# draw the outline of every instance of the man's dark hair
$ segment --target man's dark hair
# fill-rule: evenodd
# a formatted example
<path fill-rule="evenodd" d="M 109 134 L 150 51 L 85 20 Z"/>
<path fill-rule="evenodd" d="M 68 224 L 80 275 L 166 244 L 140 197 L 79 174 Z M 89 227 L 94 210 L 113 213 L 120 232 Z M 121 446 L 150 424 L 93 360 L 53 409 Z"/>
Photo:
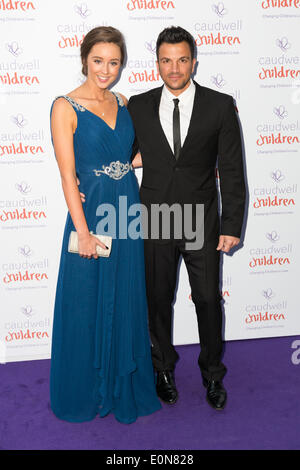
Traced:
<path fill-rule="evenodd" d="M 184 41 L 187 42 L 190 48 L 192 60 L 195 56 L 195 41 L 193 37 L 189 32 L 184 29 L 180 27 L 170 26 L 172 27 L 165 28 L 159 35 L 157 39 L 156 45 L 156 49 L 157 61 L 159 58 L 159 49 L 162 43 L 168 43 L 173 44 L 180 43 Z"/>

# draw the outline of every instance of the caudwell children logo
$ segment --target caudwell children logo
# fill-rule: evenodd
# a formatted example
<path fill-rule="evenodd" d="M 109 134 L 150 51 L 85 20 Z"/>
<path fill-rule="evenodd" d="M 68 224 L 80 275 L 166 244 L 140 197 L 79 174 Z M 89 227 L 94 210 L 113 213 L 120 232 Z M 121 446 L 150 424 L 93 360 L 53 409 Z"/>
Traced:
<path fill-rule="evenodd" d="M 33 259 L 34 251 L 30 246 L 26 244 L 17 248 L 16 253 L 20 255 L 18 260 L 9 260 L 1 265 L 2 275 L 2 285 L 7 288 L 15 287 L 17 286 L 21 288 L 29 284 L 30 286 L 33 282 L 34 285 L 43 284 L 43 281 L 48 281 L 48 274 L 49 260 L 46 258 L 37 260 Z"/>
<path fill-rule="evenodd" d="M 256 303 L 247 304 L 245 307 L 245 311 L 244 322 L 248 325 L 255 325 L 255 326 L 268 324 L 273 325 L 281 324 L 285 322 L 287 318 L 287 308 L 288 304 L 286 299 L 276 299 L 276 295 L 272 288 L 268 287 L 261 292 L 262 298 L 264 299 Z"/>
<path fill-rule="evenodd" d="M 279 215 L 282 213 L 277 211 L 279 206 L 281 209 L 288 208 L 288 212 L 296 205 L 297 183 L 288 183 L 284 174 L 280 169 L 276 169 L 269 174 L 269 179 L 272 184 L 268 184 L 254 187 L 253 192 L 253 207 L 260 215 L 262 210 L 267 208 L 276 209 L 274 213 Z M 272 213 L 271 211 L 266 214 Z"/>
<path fill-rule="evenodd" d="M 26 60 L 22 57 L 24 52 L 22 45 L 13 39 L 6 43 L 4 49 L 6 53 L 7 60 L 4 54 L 1 55 L 0 64 L 0 84 L 12 89 L 13 93 L 15 89 L 19 95 L 22 91 L 26 94 L 28 89 L 32 89 L 36 92 L 40 83 L 40 68 L 39 59 L 35 58 L 31 58 L 31 60 Z"/>
<path fill-rule="evenodd" d="M 214 46 L 214 53 L 217 54 L 219 49 L 223 52 L 225 47 L 228 54 L 232 48 L 235 54 L 238 53 L 237 48 L 241 43 L 241 39 L 240 34 L 242 30 L 242 20 L 234 18 L 235 19 L 230 18 L 229 11 L 222 2 L 212 4 L 212 22 L 206 22 L 200 21 L 194 24 L 194 28 L 196 32 L 195 42 L 201 55 L 201 50 L 207 46 Z"/>
<path fill-rule="evenodd" d="M 0 226 L 7 228 L 12 227 L 23 227 L 34 223 L 39 227 L 44 226 L 48 216 L 47 199 L 45 195 L 39 195 L 39 196 L 32 194 L 32 189 L 30 184 L 25 181 L 15 182 L 14 186 L 16 193 L 16 197 L 12 198 L 7 198 L 0 200 Z"/>
<path fill-rule="evenodd" d="M 258 72 L 258 79 L 264 84 L 276 81 L 283 82 L 284 84 L 293 82 L 300 77 L 299 56 L 295 55 L 292 55 L 293 50 L 293 46 L 287 36 L 283 36 L 275 39 L 273 44 L 279 54 L 267 55 L 259 57 L 258 60 L 259 67 Z"/>
<path fill-rule="evenodd" d="M 260 268 L 265 268 L 265 273 L 270 272 L 278 272 L 287 271 L 288 268 L 292 261 L 292 243 L 282 244 L 280 234 L 275 230 L 271 230 L 265 233 L 265 239 L 267 244 L 269 245 L 255 248 L 250 248 L 249 252 L 250 256 L 249 264 L 250 272 L 262 272 Z M 278 268 L 284 268 L 282 270 Z"/>
<path fill-rule="evenodd" d="M 272 114 L 273 118 L 274 119 L 258 123 L 256 127 L 258 134 L 256 140 L 258 151 L 262 149 L 268 149 L 268 153 L 272 153 L 272 149 L 276 151 L 277 147 L 284 145 L 284 148 L 291 149 L 298 151 L 298 145 L 300 142 L 299 132 L 300 128 L 298 120 L 292 120 L 288 119 L 289 115 L 287 108 L 283 104 L 279 104 L 274 106 Z"/>
<path fill-rule="evenodd" d="M 36 346 L 40 340 L 44 339 L 48 340 L 50 336 L 49 332 L 51 324 L 49 317 L 43 318 L 39 318 L 35 317 L 36 313 L 33 309 L 31 305 L 26 305 L 20 309 L 20 313 L 26 317 L 26 320 L 23 316 L 22 319 L 17 319 L 13 321 L 8 321 L 4 323 L 4 330 L 6 330 L 5 337 L 6 343 L 17 343 L 22 345 L 22 344 L 30 342 L 30 340 L 34 340 Z M 43 346 L 46 344 L 43 342 Z"/>
<path fill-rule="evenodd" d="M 42 157 L 45 152 L 44 147 L 44 129 L 28 129 L 28 118 L 22 113 L 17 113 L 7 118 L 7 123 L 9 122 L 15 124 L 12 131 L 7 124 L 7 130 L 3 129 L 0 135 L 0 162 L 15 159 L 19 160 L 29 156 L 32 157 Z"/>

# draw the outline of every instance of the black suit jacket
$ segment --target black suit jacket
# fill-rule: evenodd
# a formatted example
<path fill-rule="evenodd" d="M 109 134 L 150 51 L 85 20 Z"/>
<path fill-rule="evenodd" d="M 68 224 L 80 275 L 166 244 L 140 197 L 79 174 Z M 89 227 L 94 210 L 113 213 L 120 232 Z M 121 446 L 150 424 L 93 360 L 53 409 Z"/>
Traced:
<path fill-rule="evenodd" d="M 245 189 L 241 139 L 240 130 L 232 97 L 202 86 L 194 82 L 196 86 L 195 97 L 189 129 L 178 160 L 176 160 L 162 128 L 159 117 L 159 109 L 162 87 L 131 97 L 128 104 L 128 108 L 134 124 L 136 135 L 136 144 L 141 152 L 143 164 L 143 176 L 140 191 L 141 202 L 149 208 L 154 203 L 204 204 L 205 217 L 204 222 L 205 241 L 216 240 L 220 234 L 240 237 L 243 219 L 245 203 Z M 216 169 L 217 159 L 220 184 L 222 207 L 222 213 L 220 222 L 218 211 L 218 197 L 216 183 Z"/>

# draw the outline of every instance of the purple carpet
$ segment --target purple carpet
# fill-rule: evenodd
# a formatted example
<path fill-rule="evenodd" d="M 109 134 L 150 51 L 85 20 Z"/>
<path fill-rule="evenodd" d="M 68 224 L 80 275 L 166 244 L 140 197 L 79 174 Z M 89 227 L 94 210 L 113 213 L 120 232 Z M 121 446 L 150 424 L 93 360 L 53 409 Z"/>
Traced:
<path fill-rule="evenodd" d="M 10 450 L 66 449 L 91 450 L 97 449 L 116 450 L 144 450 L 247 449 L 300 449 L 300 365 L 295 364 L 300 361 L 300 352 L 291 348 L 293 342 L 298 341 L 298 350 L 300 351 L 300 337 L 277 338 L 226 342 L 224 360 L 228 370 L 224 382 L 228 392 L 228 402 L 224 411 L 215 411 L 207 404 L 197 363 L 198 347 L 194 345 L 177 347 L 180 357 L 176 370 L 176 380 L 179 393 L 179 400 L 174 406 L 163 405 L 163 409 L 149 416 L 140 418 L 133 424 L 127 425 L 118 423 L 112 415 L 85 423 L 73 424 L 61 421 L 54 416 L 49 408 L 49 360 L 11 363 L 0 366 L 0 448 Z"/>

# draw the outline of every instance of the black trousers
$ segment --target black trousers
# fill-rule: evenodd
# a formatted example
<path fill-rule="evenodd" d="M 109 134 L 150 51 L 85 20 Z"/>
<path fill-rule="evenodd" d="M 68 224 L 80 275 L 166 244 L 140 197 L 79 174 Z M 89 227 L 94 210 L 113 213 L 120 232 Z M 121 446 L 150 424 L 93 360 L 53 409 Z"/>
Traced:
<path fill-rule="evenodd" d="M 176 285 L 178 265 L 181 254 L 185 263 L 189 278 L 192 299 L 195 305 L 197 317 L 200 343 L 200 351 L 198 362 L 203 377 L 209 380 L 221 380 L 227 371 L 221 361 L 222 349 L 222 312 L 220 302 L 222 298 L 219 291 L 219 269 L 220 253 L 216 249 L 217 243 L 208 244 L 200 250 L 186 251 L 184 240 L 168 240 L 161 244 L 149 239 L 144 241 L 145 252 L 146 284 L 149 318 L 149 328 L 152 345 L 152 358 L 155 371 L 166 370 L 174 370 L 175 364 L 179 357 L 172 343 L 171 335 L 172 319 L 172 306 Z"/>

